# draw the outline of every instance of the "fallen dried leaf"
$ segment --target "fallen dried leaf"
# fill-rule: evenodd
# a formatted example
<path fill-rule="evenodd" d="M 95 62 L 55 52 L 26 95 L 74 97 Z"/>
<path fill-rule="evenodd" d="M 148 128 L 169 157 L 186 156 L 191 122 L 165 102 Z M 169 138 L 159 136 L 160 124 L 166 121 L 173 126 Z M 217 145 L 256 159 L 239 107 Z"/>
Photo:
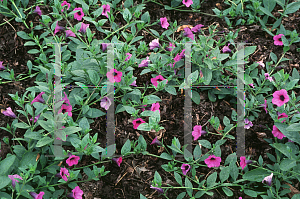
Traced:
<path fill-rule="evenodd" d="M 194 27 L 190 25 L 183 25 L 179 27 L 178 28 L 176 32 L 183 31 L 185 27 L 186 28 L 189 27 L 191 29 Z"/>

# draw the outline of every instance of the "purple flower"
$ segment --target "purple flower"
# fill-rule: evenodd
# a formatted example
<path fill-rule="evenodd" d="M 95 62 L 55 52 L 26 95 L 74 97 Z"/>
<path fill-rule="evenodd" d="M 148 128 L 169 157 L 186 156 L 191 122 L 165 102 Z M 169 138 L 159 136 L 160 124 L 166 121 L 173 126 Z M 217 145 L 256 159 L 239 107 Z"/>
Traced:
<path fill-rule="evenodd" d="M 120 158 L 112 158 L 112 160 L 116 162 L 119 167 L 120 167 L 120 165 L 122 161 L 122 157 L 118 157 Z"/>
<path fill-rule="evenodd" d="M 281 37 L 285 35 L 281 34 L 278 34 L 280 35 L 276 35 L 273 37 L 274 43 L 274 45 L 278 45 L 282 46 L 283 45 L 283 41 L 282 43 Z"/>
<path fill-rule="evenodd" d="M 102 50 L 103 52 L 108 48 L 106 47 L 110 44 L 104 43 L 100 44 L 102 45 Z"/>
<path fill-rule="evenodd" d="M 117 82 L 121 82 L 122 72 L 120 71 L 115 70 L 117 69 L 111 69 L 106 75 L 111 83 Z"/>
<path fill-rule="evenodd" d="M 129 85 L 131 86 L 138 86 L 136 84 L 136 80 L 134 80 L 134 82 Z M 134 77 L 134 76 L 133 75 L 133 77 Z"/>
<path fill-rule="evenodd" d="M 2 113 L 7 116 L 15 118 L 17 118 L 15 114 L 13 113 L 11 108 L 9 107 L 5 110 L 7 111 L 3 111 Z"/>
<path fill-rule="evenodd" d="M 265 183 L 269 186 L 271 186 L 272 182 L 273 173 L 270 173 L 272 174 L 266 177 L 262 180 L 262 183 Z"/>
<path fill-rule="evenodd" d="M 283 137 L 287 137 L 274 125 L 273 126 L 272 135 L 273 133 L 274 137 L 277 137 L 279 139 L 283 139 Z"/>
<path fill-rule="evenodd" d="M 151 82 L 156 88 L 158 85 L 158 83 L 166 79 L 162 77 L 164 76 L 161 75 L 156 76 L 155 78 L 151 78 Z M 168 83 L 168 79 L 167 82 L 165 83 Z"/>
<path fill-rule="evenodd" d="M 86 32 L 87 27 L 88 28 L 90 24 L 86 24 L 82 23 L 81 25 L 81 29 L 80 27 L 79 32 L 83 33 L 84 35 Z"/>
<path fill-rule="evenodd" d="M 197 25 L 191 29 L 193 32 L 197 33 L 198 32 L 202 32 L 200 31 L 201 29 L 204 25 L 200 24 Z"/>
<path fill-rule="evenodd" d="M 186 174 L 190 169 L 190 165 L 188 164 L 182 164 L 181 168 L 184 176 L 185 174 L 186 176 Z"/>
<path fill-rule="evenodd" d="M 67 197 L 77 199 L 82 199 L 83 191 L 79 188 L 81 187 L 77 186 L 71 191 L 73 192 L 68 195 L 67 196 Z"/>
<path fill-rule="evenodd" d="M 260 66 L 265 67 L 265 63 L 264 65 L 263 60 L 260 61 L 255 63 L 258 63 Z"/>
<path fill-rule="evenodd" d="M 245 124 L 244 128 L 248 129 L 253 126 L 252 122 L 247 119 L 249 118 L 247 118 L 244 120 Z"/>
<path fill-rule="evenodd" d="M 61 26 L 58 25 L 58 21 L 56 24 L 56 26 L 54 31 L 54 35 L 60 31 L 64 30 L 65 28 Z"/>
<path fill-rule="evenodd" d="M 155 48 L 159 48 L 160 44 L 159 43 L 159 39 L 155 39 L 151 41 L 149 45 L 150 46 L 150 50 L 153 50 Z"/>
<path fill-rule="evenodd" d="M 149 58 L 147 55 L 146 59 L 141 61 L 141 65 L 140 63 L 138 67 L 147 67 L 149 63 Z"/>
<path fill-rule="evenodd" d="M 66 37 L 76 37 L 75 33 L 70 30 L 66 30 L 65 33 L 66 33 Z"/>
<path fill-rule="evenodd" d="M 264 79 L 268 79 L 271 83 L 273 80 L 272 76 L 271 78 L 270 75 L 268 73 L 266 73 L 264 74 L 266 78 Z"/>
<path fill-rule="evenodd" d="M 18 183 L 19 181 L 14 178 L 18 178 L 22 180 L 23 180 L 22 177 L 17 174 L 13 174 L 15 175 L 8 175 L 8 176 L 12 181 L 12 185 L 14 190 L 16 182 Z"/>
<path fill-rule="evenodd" d="M 84 13 L 82 9 L 83 8 L 75 8 L 73 11 L 79 10 L 79 12 L 74 13 L 74 19 L 78 19 L 76 20 L 81 21 L 84 15 Z"/>
<path fill-rule="evenodd" d="M 0 70 L 4 70 L 5 68 L 6 67 L 2 65 L 3 63 L 3 61 L 0 61 Z"/>
<path fill-rule="evenodd" d="M 240 165 L 242 169 L 243 170 L 247 165 L 252 163 L 252 161 L 250 160 L 246 160 L 246 157 L 245 156 L 241 156 L 240 159 Z"/>
<path fill-rule="evenodd" d="M 155 144 L 161 146 L 162 146 L 160 142 L 156 136 L 151 143 L 150 145 Z"/>
<path fill-rule="evenodd" d="M 228 45 L 223 47 L 222 52 L 225 53 L 229 52 L 230 54 L 231 51 L 229 47 L 230 43 Z"/>
<path fill-rule="evenodd" d="M 111 104 L 111 100 L 107 97 L 105 96 L 102 100 L 101 98 L 101 103 L 100 104 L 102 108 L 105 108 L 105 110 L 108 110 Z"/>
<path fill-rule="evenodd" d="M 42 13 L 39 6 L 36 6 L 36 10 L 35 8 L 34 13 L 36 13 L 41 16 L 42 14 Z"/>
<path fill-rule="evenodd" d="M 134 122 L 132 122 L 134 126 L 132 127 L 135 129 L 137 129 L 140 124 L 145 123 L 146 123 L 143 119 L 139 118 L 135 120 L 132 121 Z"/>
<path fill-rule="evenodd" d="M 184 31 L 183 36 L 191 38 L 193 40 L 194 40 L 194 36 L 190 28 L 189 27 L 185 27 L 187 28 L 184 28 L 185 33 Z"/>
<path fill-rule="evenodd" d="M 36 117 L 35 115 L 34 122 L 35 123 L 36 123 L 40 116 L 40 115 L 39 113 Z M 32 121 L 34 119 L 32 118 L 29 120 Z"/>
<path fill-rule="evenodd" d="M 128 53 L 125 54 L 129 57 L 127 57 L 126 56 L 125 61 L 128 61 L 132 56 L 132 54 Z"/>
<path fill-rule="evenodd" d="M 46 193 L 42 192 L 41 192 L 38 194 L 34 192 L 29 192 L 30 195 L 35 199 L 42 199 L 44 194 Z"/>
<path fill-rule="evenodd" d="M 185 56 L 185 50 L 184 48 L 180 54 L 179 54 L 181 58 L 184 58 Z"/>
<path fill-rule="evenodd" d="M 193 4 L 193 1 L 191 0 L 182 0 L 182 2 L 185 6 L 186 4 L 186 7 L 188 7 Z"/>
<path fill-rule="evenodd" d="M 108 14 L 106 13 L 110 12 L 110 5 L 109 4 L 101 6 L 103 7 L 103 11 L 101 15 L 103 15 L 107 17 L 108 19 Z"/>
<path fill-rule="evenodd" d="M 164 193 L 163 189 L 162 188 L 154 187 L 151 185 L 150 188 L 154 189 L 160 193 Z"/>
<path fill-rule="evenodd" d="M 175 49 L 175 44 L 172 44 L 170 41 L 169 43 L 169 47 L 166 48 L 167 51 L 173 51 L 174 47 Z"/>
<path fill-rule="evenodd" d="M 150 110 L 154 112 L 157 110 L 159 111 L 159 112 L 160 114 L 160 110 L 159 110 L 160 106 L 159 103 L 153 103 Z"/>
<path fill-rule="evenodd" d="M 207 133 L 206 131 L 202 130 L 202 126 L 201 125 L 198 125 L 194 126 L 193 130 L 195 131 L 192 131 L 192 135 L 194 138 L 194 140 L 196 140 L 203 135 Z"/>
<path fill-rule="evenodd" d="M 67 1 L 65 1 L 60 5 L 63 7 L 65 5 L 67 5 L 67 9 L 68 11 L 70 7 L 70 3 L 67 3 Z M 61 12 L 65 11 L 62 9 Z"/>
<path fill-rule="evenodd" d="M 165 16 L 164 18 L 160 18 L 160 23 L 162 27 L 163 28 L 168 29 L 169 23 L 168 24 L 167 19 Z"/>
<path fill-rule="evenodd" d="M 45 103 L 45 101 L 42 97 L 43 94 L 45 94 L 45 92 L 42 92 L 35 98 L 34 99 L 31 103 L 31 105 L 35 102 Z"/>

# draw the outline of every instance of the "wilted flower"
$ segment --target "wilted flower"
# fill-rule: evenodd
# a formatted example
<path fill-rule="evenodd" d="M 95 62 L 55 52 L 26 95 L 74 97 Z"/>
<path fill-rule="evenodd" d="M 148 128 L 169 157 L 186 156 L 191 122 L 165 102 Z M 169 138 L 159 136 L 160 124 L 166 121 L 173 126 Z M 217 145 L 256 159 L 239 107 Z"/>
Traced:
<path fill-rule="evenodd" d="M 132 56 L 132 54 L 128 53 L 126 53 L 127 57 L 126 56 L 125 61 L 128 61 Z"/>
<path fill-rule="evenodd" d="M 66 37 L 76 37 L 75 33 L 70 30 L 66 30 L 65 33 L 66 33 Z"/>
<path fill-rule="evenodd" d="M 67 96 L 65 92 L 64 93 L 65 97 L 61 99 L 65 102 L 63 103 L 65 103 L 69 105 L 71 105 Z"/>
<path fill-rule="evenodd" d="M 22 177 L 17 174 L 13 174 L 15 175 L 8 175 L 8 176 L 12 181 L 12 186 L 14 190 L 16 182 L 18 183 L 19 181 L 14 178 L 17 178 L 23 180 Z"/>
<path fill-rule="evenodd" d="M 153 50 L 155 48 L 159 48 L 160 44 L 159 43 L 159 39 L 155 39 L 151 41 L 149 45 L 150 46 L 150 50 Z"/>
<path fill-rule="evenodd" d="M 164 193 L 163 189 L 162 188 L 154 187 L 151 185 L 150 188 L 154 189 L 160 193 Z"/>
<path fill-rule="evenodd" d="M 81 28 L 80 26 L 79 32 L 80 32 L 84 34 L 86 33 L 86 29 L 88 28 L 90 24 L 87 24 L 81 23 Z"/>
<path fill-rule="evenodd" d="M 247 118 L 244 120 L 245 124 L 244 128 L 248 129 L 253 126 L 252 122 L 247 119 L 249 118 Z"/>
<path fill-rule="evenodd" d="M 82 199 L 83 191 L 79 188 L 81 187 L 77 186 L 72 190 L 72 193 L 68 194 L 67 197 L 77 199 Z"/>
<path fill-rule="evenodd" d="M 147 67 L 149 63 L 149 57 L 147 56 L 145 60 L 142 60 L 138 67 Z"/>
<path fill-rule="evenodd" d="M 186 176 L 186 174 L 190 169 L 190 165 L 188 164 L 182 164 L 181 168 L 184 176 L 185 174 Z"/>
<path fill-rule="evenodd" d="M 185 27 L 187 28 L 184 28 L 185 33 L 184 31 L 183 36 L 191 38 L 193 40 L 194 40 L 194 36 L 190 28 L 189 27 Z"/>
<path fill-rule="evenodd" d="M 266 110 L 267 106 L 267 100 L 265 98 L 264 102 L 266 103 L 259 105 L 263 107 L 267 114 L 267 108 Z"/>
<path fill-rule="evenodd" d="M 61 26 L 58 25 L 58 21 L 56 24 L 56 26 L 54 31 L 54 35 L 60 31 L 64 30 L 65 28 Z"/>
<path fill-rule="evenodd" d="M 231 51 L 229 47 L 230 43 L 228 45 L 223 47 L 222 52 L 225 53 L 229 52 L 230 54 Z"/>
<path fill-rule="evenodd" d="M 42 13 L 39 6 L 36 6 L 36 10 L 35 8 L 34 13 L 36 13 L 41 16 L 42 14 Z"/>
<path fill-rule="evenodd" d="M 38 194 L 34 192 L 29 192 L 30 195 L 35 199 L 42 199 L 44 194 L 46 193 L 42 192 L 41 192 Z"/>
<path fill-rule="evenodd" d="M 151 143 L 150 145 L 155 144 L 161 146 L 162 146 L 160 142 L 156 136 Z"/>
<path fill-rule="evenodd" d="M 67 3 L 67 1 L 65 1 L 60 5 L 63 7 L 65 5 L 67 5 L 67 9 L 68 11 L 70 7 L 70 3 Z M 65 11 L 62 9 L 61 12 Z"/>
<path fill-rule="evenodd" d="M 104 43 L 100 44 L 102 45 L 102 50 L 103 52 L 108 48 L 106 47 L 110 44 Z"/>
<path fill-rule="evenodd" d="M 122 161 L 122 157 L 118 157 L 120 158 L 112 158 L 112 160 L 116 162 L 119 167 L 120 167 L 120 165 Z"/>
<path fill-rule="evenodd" d="M 8 107 L 5 112 L 4 110 L 2 113 L 7 116 L 15 118 L 17 118 L 17 116 L 15 115 L 10 107 Z"/>
<path fill-rule="evenodd" d="M 214 167 L 218 167 L 220 166 L 221 158 L 219 157 L 214 156 L 216 155 L 210 155 L 204 162 L 206 163 L 209 168 Z"/>
<path fill-rule="evenodd" d="M 260 66 L 265 67 L 265 63 L 264 65 L 263 60 L 260 61 L 255 63 L 258 63 Z"/>
<path fill-rule="evenodd" d="M 105 110 L 108 110 L 111 104 L 111 100 L 107 97 L 105 95 L 105 97 L 101 99 L 101 103 L 100 104 L 102 108 L 105 108 Z"/>
<path fill-rule="evenodd" d="M 3 63 L 3 61 L 0 61 L 0 70 L 4 70 L 5 68 L 6 67 L 2 65 Z"/>
<path fill-rule="evenodd" d="M 194 138 L 194 140 L 196 140 L 203 135 L 207 133 L 206 131 L 202 130 L 202 126 L 201 125 L 197 125 L 193 127 L 192 135 Z"/>
<path fill-rule="evenodd" d="M 279 107 L 288 102 L 289 100 L 289 96 L 287 95 L 287 91 L 284 89 L 279 90 L 281 91 L 275 91 L 273 94 L 273 96 L 272 103 L 278 106 Z"/>
<path fill-rule="evenodd" d="M 241 156 L 240 159 L 240 165 L 242 169 L 243 170 L 247 165 L 252 163 L 252 161 L 250 160 L 246 160 L 246 157 L 245 156 Z"/>
<path fill-rule="evenodd" d="M 201 29 L 204 25 L 200 24 L 197 25 L 191 29 L 193 32 L 197 33 L 198 32 L 202 32 L 200 31 Z"/>
<path fill-rule="evenodd" d="M 36 117 L 35 115 L 34 122 L 35 123 L 36 123 L 40 116 L 40 115 L 39 113 Z M 32 121 L 34 119 L 32 118 L 29 120 Z"/>
<path fill-rule="evenodd" d="M 262 180 L 262 183 L 265 183 L 269 186 L 271 186 L 272 182 L 273 173 L 270 173 L 272 174 L 266 177 Z"/>
<path fill-rule="evenodd" d="M 168 24 L 167 19 L 165 16 L 164 18 L 160 18 L 160 23 L 162 27 L 163 28 L 168 29 L 169 23 Z"/>
<path fill-rule="evenodd" d="M 45 94 L 45 92 L 42 92 L 35 98 L 34 99 L 31 103 L 31 105 L 35 102 L 45 103 L 45 101 L 42 97 L 43 94 Z"/>

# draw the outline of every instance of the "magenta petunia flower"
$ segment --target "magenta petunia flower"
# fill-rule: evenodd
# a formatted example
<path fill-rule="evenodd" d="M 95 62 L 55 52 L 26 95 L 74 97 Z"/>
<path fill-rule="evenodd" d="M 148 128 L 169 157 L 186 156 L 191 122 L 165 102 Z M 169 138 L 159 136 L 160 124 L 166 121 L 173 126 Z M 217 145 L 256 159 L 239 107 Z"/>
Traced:
<path fill-rule="evenodd" d="M 57 112 L 59 113 L 63 113 L 63 115 L 66 111 L 71 118 L 72 116 L 72 106 L 70 105 L 68 106 L 64 104 L 62 104 L 61 109 Z"/>
<path fill-rule="evenodd" d="M 229 47 L 230 43 L 228 45 L 223 47 L 222 50 L 223 53 L 225 53 L 229 52 L 230 54 L 231 51 Z"/>
<path fill-rule="evenodd" d="M 152 141 L 150 145 L 155 144 L 161 146 L 162 146 L 162 145 L 158 139 L 157 136 L 152 140 Z"/>
<path fill-rule="evenodd" d="M 81 25 L 81 29 L 80 27 L 79 32 L 83 33 L 84 35 L 86 32 L 87 27 L 88 28 L 90 24 L 86 24 L 82 23 Z"/>
<path fill-rule="evenodd" d="M 106 76 L 108 77 L 110 82 L 112 83 L 116 82 L 120 82 L 121 81 L 122 73 L 121 71 L 117 71 L 116 69 L 112 69 L 108 72 L 107 72 Z"/>
<path fill-rule="evenodd" d="M 76 37 L 75 33 L 70 30 L 66 30 L 65 33 L 66 33 L 66 37 Z"/>
<path fill-rule="evenodd" d="M 159 48 L 160 44 L 159 43 L 159 39 L 155 39 L 151 41 L 149 45 L 150 46 L 150 50 L 153 50 L 155 48 Z"/>
<path fill-rule="evenodd" d="M 193 127 L 192 135 L 194 138 L 194 142 L 196 140 L 203 135 L 207 133 L 206 131 L 202 130 L 202 126 L 201 125 L 197 125 Z"/>
<path fill-rule="evenodd" d="M 30 195 L 35 199 L 43 199 L 43 195 L 46 193 L 42 192 L 41 192 L 38 194 L 34 192 L 29 192 Z"/>
<path fill-rule="evenodd" d="M 103 9 L 103 11 L 101 15 L 103 15 L 107 17 L 108 19 L 108 14 L 106 13 L 110 12 L 110 5 L 108 4 L 106 5 L 102 5 Z"/>
<path fill-rule="evenodd" d="M 249 84 L 249 87 L 250 85 L 253 89 L 254 87 L 253 83 Z"/>
<path fill-rule="evenodd" d="M 80 157 L 74 155 L 70 155 L 68 159 L 67 158 L 66 163 L 70 166 L 77 165 L 78 163 L 78 159 L 79 161 Z"/>
<path fill-rule="evenodd" d="M 35 123 L 36 123 L 40 116 L 40 115 L 39 113 L 36 117 L 35 115 L 34 122 Z M 32 118 L 29 120 L 32 121 L 34 119 Z"/>
<path fill-rule="evenodd" d="M 68 170 L 69 169 L 63 168 L 60 169 L 60 174 L 61 178 L 65 180 L 67 183 L 68 179 L 67 176 L 70 176 Z"/>
<path fill-rule="evenodd" d="M 139 118 L 135 120 L 133 120 L 133 123 L 134 127 L 132 128 L 137 129 L 140 124 L 145 123 L 146 123 L 143 119 Z"/>
<path fill-rule="evenodd" d="M 64 30 L 65 28 L 61 26 L 58 25 L 58 21 L 56 24 L 56 26 L 54 31 L 54 35 L 60 31 Z"/>
<path fill-rule="evenodd" d="M 0 70 L 4 70 L 5 68 L 6 67 L 2 65 L 3 63 L 3 61 L 0 61 Z"/>
<path fill-rule="evenodd" d="M 180 54 L 180 57 L 183 58 L 185 57 L 185 50 L 184 48 Z"/>
<path fill-rule="evenodd" d="M 108 110 L 111 104 L 111 100 L 107 97 L 105 95 L 105 97 L 101 99 L 101 103 L 100 104 L 102 108 L 105 108 L 105 110 Z"/>
<path fill-rule="evenodd" d="M 5 116 L 14 117 L 12 118 L 17 118 L 17 117 L 13 112 L 11 108 L 12 107 L 8 107 L 7 109 L 6 107 L 6 111 L 2 111 L 2 112 Z"/>
<path fill-rule="evenodd" d="M 164 193 L 163 189 L 162 188 L 154 187 L 151 185 L 150 188 L 154 189 L 160 193 Z"/>
<path fill-rule="evenodd" d="M 286 113 L 282 113 L 278 115 L 278 120 L 282 118 L 288 118 L 288 115 Z M 285 122 L 287 120 L 283 120 L 281 123 Z"/>
<path fill-rule="evenodd" d="M 179 53 L 174 57 L 174 61 L 177 62 L 181 60 L 181 57 Z"/>
<path fill-rule="evenodd" d="M 151 82 L 156 88 L 158 84 L 158 82 L 160 82 L 164 80 L 166 79 L 162 77 L 164 76 L 159 75 L 154 78 L 151 78 Z M 168 79 L 167 82 L 168 84 Z"/>
<path fill-rule="evenodd" d="M 185 6 L 186 4 L 186 7 L 188 7 L 193 4 L 193 1 L 191 0 L 182 0 L 182 2 Z"/>
<path fill-rule="evenodd" d="M 160 109 L 160 104 L 158 103 L 153 103 L 150 110 L 154 112 L 157 110 L 159 111 L 160 114 L 160 112 L 159 107 Z"/>
<path fill-rule="evenodd" d="M 284 89 L 279 90 L 281 91 L 275 91 L 273 94 L 273 96 L 272 103 L 278 106 L 279 107 L 288 102 L 289 101 L 289 97 L 286 90 Z"/>
<path fill-rule="evenodd" d="M 64 93 L 65 97 L 61 99 L 65 102 L 63 103 L 65 103 L 69 105 L 71 105 L 67 96 L 65 92 Z"/>
<path fill-rule="evenodd" d="M 67 5 L 67 9 L 68 11 L 70 7 L 70 3 L 67 3 L 67 1 L 65 1 L 61 4 L 62 8 L 64 5 Z M 61 9 L 61 12 L 65 11 L 63 10 L 65 9 Z"/>
<path fill-rule="evenodd" d="M 119 167 L 120 167 L 120 165 L 122 162 L 122 157 L 118 157 L 120 158 L 112 158 L 112 160 L 116 162 Z"/>
<path fill-rule="evenodd" d="M 19 183 L 19 181 L 14 178 L 17 178 L 23 180 L 22 177 L 17 174 L 13 174 L 15 175 L 8 175 L 8 176 L 12 181 L 12 186 L 14 190 L 16 182 Z"/>
<path fill-rule="evenodd" d="M 184 31 L 183 36 L 191 38 L 193 41 L 194 39 L 194 35 L 189 27 L 185 27 L 187 28 L 184 28 L 185 33 Z"/>
<path fill-rule="evenodd" d="M 84 13 L 82 9 L 83 8 L 75 8 L 73 11 L 79 10 L 79 12 L 74 13 L 74 19 L 78 19 L 76 20 L 81 21 L 84 15 Z"/>
<path fill-rule="evenodd" d="M 36 10 L 35 8 L 34 13 L 36 13 L 41 16 L 42 15 L 42 11 L 41 11 L 39 6 L 36 6 Z"/>
<path fill-rule="evenodd" d="M 247 165 L 252 163 L 252 161 L 250 160 L 246 160 L 246 157 L 245 156 L 241 156 L 240 159 L 240 165 L 242 169 L 243 170 Z"/>
<path fill-rule="evenodd" d="M 265 63 L 264 65 L 263 60 L 260 61 L 255 63 L 258 63 L 260 66 L 265 67 Z"/>
<path fill-rule="evenodd" d="M 103 52 L 108 48 L 106 47 L 110 44 L 106 43 L 102 43 L 101 46 L 102 44 L 102 50 Z"/>
<path fill-rule="evenodd" d="M 168 24 L 167 19 L 165 16 L 164 18 L 160 18 L 160 23 L 162 28 L 168 29 L 169 23 Z"/>
<path fill-rule="evenodd" d="M 263 107 L 267 114 L 267 108 L 266 110 L 267 106 L 267 100 L 265 98 L 264 102 L 266 103 L 259 105 L 262 107 Z"/>
<path fill-rule="evenodd" d="M 191 29 L 193 32 L 197 33 L 198 32 L 202 32 L 200 31 L 203 26 L 204 28 L 204 25 L 200 24 L 197 25 Z"/>
<path fill-rule="evenodd" d="M 134 80 L 134 82 L 129 85 L 131 86 L 138 86 L 136 84 L 136 80 Z M 133 77 L 134 77 L 134 76 L 133 75 Z"/>
<path fill-rule="evenodd" d="M 249 118 L 247 118 L 244 120 L 245 124 L 244 128 L 247 129 L 248 129 L 253 126 L 252 122 L 247 119 Z"/>
<path fill-rule="evenodd" d="M 142 60 L 138 67 L 147 67 L 149 63 L 149 60 L 150 62 L 148 55 L 145 60 Z"/>
<path fill-rule="evenodd" d="M 262 183 L 265 183 L 269 186 L 271 186 L 272 182 L 273 173 L 270 173 L 272 174 L 266 177 L 262 180 Z"/>
<path fill-rule="evenodd" d="M 128 61 L 132 56 L 132 54 L 128 53 L 126 53 L 127 57 L 126 56 L 125 61 Z"/>
<path fill-rule="evenodd" d="M 268 79 L 271 83 L 273 80 L 272 76 L 271 78 L 270 75 L 268 73 L 263 74 L 265 75 L 265 79 Z"/>
<path fill-rule="evenodd" d="M 77 199 L 82 199 L 83 191 L 79 188 L 81 187 L 77 186 L 72 190 L 72 193 L 68 194 L 67 197 Z"/>
<path fill-rule="evenodd" d="M 169 41 L 169 46 L 165 49 L 168 51 L 173 51 L 174 47 L 175 49 L 175 44 L 173 44 L 170 42 Z"/>
<path fill-rule="evenodd" d="M 181 168 L 184 176 L 185 174 L 186 176 L 186 174 L 190 169 L 190 165 L 188 164 L 182 164 Z"/>
<path fill-rule="evenodd" d="M 42 92 L 35 98 L 34 99 L 31 103 L 31 105 L 35 102 L 45 103 L 45 101 L 42 97 L 43 94 L 45 94 L 45 92 Z"/>
<path fill-rule="evenodd" d="M 221 158 L 219 157 L 214 156 L 216 155 L 210 155 L 204 162 L 206 163 L 209 168 L 214 167 L 218 167 L 220 166 Z"/>
<path fill-rule="evenodd" d="M 274 137 L 277 137 L 279 139 L 283 139 L 283 137 L 287 137 L 274 125 L 273 126 L 272 135 L 273 133 Z"/>
<path fill-rule="evenodd" d="M 274 43 L 274 45 L 278 45 L 282 46 L 283 45 L 283 41 L 282 43 L 281 37 L 285 35 L 281 34 L 278 34 L 280 35 L 276 35 L 273 37 Z"/>

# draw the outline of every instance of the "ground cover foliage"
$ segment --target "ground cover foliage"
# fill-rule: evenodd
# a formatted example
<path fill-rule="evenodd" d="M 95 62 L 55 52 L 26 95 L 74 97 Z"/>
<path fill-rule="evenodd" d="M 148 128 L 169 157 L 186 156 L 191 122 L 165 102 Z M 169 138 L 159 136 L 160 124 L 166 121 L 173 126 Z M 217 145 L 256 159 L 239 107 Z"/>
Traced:
<path fill-rule="evenodd" d="M 211 198 L 299 198 L 299 143 L 300 100 L 299 71 L 299 1 L 274 0 L 238 1 L 174 0 L 170 1 L 96 0 L 53 1 L 3 0 L 0 4 L 0 87 L 1 129 L 0 198 Z M 245 106 L 244 126 L 245 132 L 245 156 L 236 157 L 237 100 L 236 96 L 237 60 L 242 52 L 244 59 L 239 64 L 244 64 Z M 192 151 L 188 151 L 184 145 L 184 117 L 185 90 L 189 86 L 192 90 L 190 97 L 192 101 L 192 131 L 186 135 L 192 137 Z M 62 100 L 56 103 L 58 115 L 54 114 L 54 85 L 55 43 L 61 43 L 61 66 Z M 105 113 L 112 109 L 115 114 L 115 138 L 116 148 L 107 145 L 107 129 L 110 125 Z M 56 140 L 61 140 L 64 157 L 54 157 Z M 191 58 L 191 75 L 185 77 L 185 63 Z M 107 89 L 111 83 L 115 87 L 113 99 Z M 238 42 L 247 43 L 243 51 L 237 46 Z M 107 150 L 116 152 L 113 157 L 107 156 Z M 186 44 L 190 44 L 191 56 L 187 53 Z M 114 58 L 110 64 L 109 56 L 113 51 Z M 227 84 L 227 88 L 215 86 Z M 58 128 L 57 120 L 62 122 Z"/>

